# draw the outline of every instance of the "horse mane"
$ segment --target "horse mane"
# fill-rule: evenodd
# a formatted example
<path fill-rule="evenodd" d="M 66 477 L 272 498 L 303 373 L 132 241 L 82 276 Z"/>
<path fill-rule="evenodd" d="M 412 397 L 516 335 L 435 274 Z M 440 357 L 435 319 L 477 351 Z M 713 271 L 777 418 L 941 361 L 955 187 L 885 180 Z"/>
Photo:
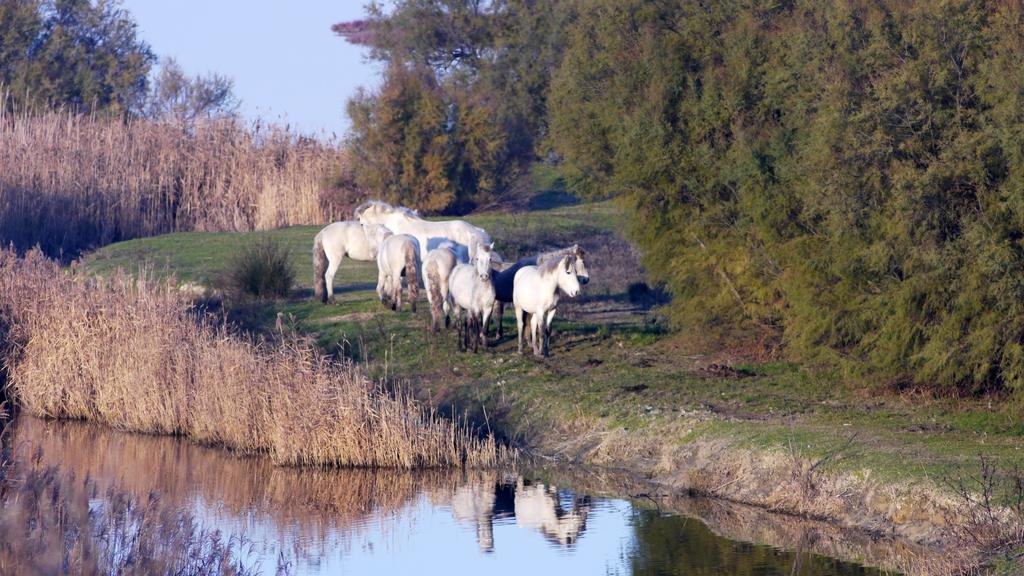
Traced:
<path fill-rule="evenodd" d="M 559 266 L 567 259 L 577 257 L 572 253 L 566 253 L 559 258 L 551 257 L 542 262 L 538 258 L 538 271 L 543 275 L 550 274 L 556 272 Z"/>
<path fill-rule="evenodd" d="M 538 264 L 542 264 L 552 260 L 558 261 L 557 260 L 564 256 L 570 255 L 575 256 L 580 259 L 584 259 L 584 253 L 577 243 L 573 245 L 574 246 L 553 250 L 539 254 L 534 258 Z"/>
<path fill-rule="evenodd" d="M 389 211 L 395 210 L 393 206 L 381 200 L 367 200 L 354 209 L 354 218 L 358 219 L 359 217 L 364 211 L 372 206 L 376 206 Z"/>
<path fill-rule="evenodd" d="M 390 207 L 392 212 L 396 212 L 404 216 L 409 219 L 422 220 L 417 210 L 402 206 L 397 207 Z"/>

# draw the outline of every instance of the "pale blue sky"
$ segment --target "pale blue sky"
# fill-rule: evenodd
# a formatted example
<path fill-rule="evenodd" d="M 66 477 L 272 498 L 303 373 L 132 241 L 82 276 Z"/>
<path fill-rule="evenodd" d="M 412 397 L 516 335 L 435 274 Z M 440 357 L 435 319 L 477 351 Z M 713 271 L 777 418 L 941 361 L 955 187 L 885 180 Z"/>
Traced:
<path fill-rule="evenodd" d="M 220 73 L 234 79 L 236 95 L 242 100 L 242 113 L 249 119 L 258 117 L 289 124 L 302 132 L 342 136 L 348 125 L 344 104 L 359 86 L 377 86 L 379 65 L 365 62 L 365 50 L 349 44 L 331 32 L 330 27 L 336 22 L 357 19 L 363 15 L 363 0 L 123 0 L 122 5 L 130 11 L 139 27 L 139 33 L 159 57 L 173 56 L 188 74 Z"/>

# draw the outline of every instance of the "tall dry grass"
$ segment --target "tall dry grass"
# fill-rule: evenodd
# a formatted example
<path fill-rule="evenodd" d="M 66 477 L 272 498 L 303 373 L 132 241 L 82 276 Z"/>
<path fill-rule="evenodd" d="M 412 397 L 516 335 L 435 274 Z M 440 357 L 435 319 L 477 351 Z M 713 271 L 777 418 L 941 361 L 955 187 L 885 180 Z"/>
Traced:
<path fill-rule="evenodd" d="M 353 190 L 335 187 L 347 171 L 347 161 L 341 147 L 300 136 L 280 127 L 247 126 L 231 120 L 205 122 L 189 126 L 141 120 L 125 122 L 120 119 L 59 112 L 37 114 L 5 113 L 0 105 L 0 242 L 26 249 L 38 243 L 47 254 L 73 254 L 79 250 L 129 238 L 186 230 L 243 231 L 338 220 L 355 199 Z"/>
<path fill-rule="evenodd" d="M 492 438 L 478 439 L 463 426 L 428 413 L 408 395 L 388 393 L 351 363 L 339 363 L 322 356 L 310 341 L 284 334 L 279 343 L 257 342 L 234 336 L 224 327 L 194 316 L 189 304 L 174 289 L 119 273 L 107 279 L 69 273 L 34 249 L 21 259 L 11 250 L 0 251 L 0 325 L 7 326 L 7 344 L 2 348 L 11 390 L 17 402 L 28 412 L 38 416 L 93 420 L 121 429 L 158 434 L 182 434 L 201 442 L 225 446 L 244 453 L 267 453 L 275 463 L 400 468 L 494 466 L 507 456 Z"/>

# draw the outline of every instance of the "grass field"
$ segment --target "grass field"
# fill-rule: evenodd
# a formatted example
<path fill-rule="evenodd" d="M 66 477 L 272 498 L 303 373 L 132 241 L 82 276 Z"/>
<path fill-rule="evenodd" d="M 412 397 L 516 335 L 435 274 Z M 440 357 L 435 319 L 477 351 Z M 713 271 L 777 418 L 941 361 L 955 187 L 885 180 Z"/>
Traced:
<path fill-rule="evenodd" d="M 185 233 L 124 242 L 101 249 L 81 262 L 90 271 L 103 274 L 122 266 L 130 270 L 144 264 L 179 281 L 216 285 L 232 255 L 244 244 L 266 236 L 288 247 L 301 283 L 288 300 L 263 302 L 225 302 L 227 315 L 245 329 L 260 332 L 287 326 L 315 335 L 321 348 L 357 359 L 375 377 L 401 382 L 442 409 L 453 406 L 499 434 L 543 455 L 630 467 L 653 477 L 671 476 L 668 456 L 696 445 L 722 446 L 741 454 L 768 453 L 812 463 L 808 474 L 847 475 L 879 485 L 926 485 L 940 492 L 979 471 L 982 455 L 1006 470 L 1024 464 L 1024 422 L 1019 413 L 991 399 L 938 399 L 891 392 L 870 382 L 844 382 L 834 374 L 782 362 L 750 362 L 726 350 L 705 348 L 697 335 L 669 331 L 651 298 L 638 298 L 636 286 L 645 280 L 636 252 L 621 237 L 623 222 L 612 203 L 566 205 L 518 214 L 486 213 L 466 218 L 490 231 L 505 259 L 579 241 L 587 251 L 592 280 L 581 299 L 559 307 L 550 359 L 516 355 L 514 318 L 509 310 L 505 316 L 505 337 L 481 354 L 457 353 L 454 329 L 432 339 L 428 332 L 430 317 L 425 302 L 418 312 L 385 310 L 375 299 L 376 264 L 345 261 L 335 281 L 336 302 L 325 305 L 312 301 L 310 243 L 319 227 L 297 227 L 258 233 Z M 726 498 L 746 499 L 731 486 L 717 491 Z"/>

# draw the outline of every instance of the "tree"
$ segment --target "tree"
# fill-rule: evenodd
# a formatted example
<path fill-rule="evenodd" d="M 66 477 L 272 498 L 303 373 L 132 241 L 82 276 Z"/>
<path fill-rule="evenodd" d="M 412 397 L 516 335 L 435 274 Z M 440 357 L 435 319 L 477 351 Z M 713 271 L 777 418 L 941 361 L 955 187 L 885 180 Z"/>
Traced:
<path fill-rule="evenodd" d="M 361 188 L 371 190 L 389 200 L 409 204 L 428 211 L 440 211 L 452 204 L 458 194 L 452 179 L 454 145 L 448 107 L 432 74 L 423 68 L 409 69 L 401 65 L 390 65 L 382 86 L 376 94 L 360 92 L 348 103 L 348 112 L 352 120 L 349 147 L 354 157 L 353 163 L 356 181 Z"/>
<path fill-rule="evenodd" d="M 649 270 L 673 291 L 672 316 L 677 326 L 745 333 L 764 331 L 784 343 L 790 358 L 823 362 L 891 383 L 967 393 L 1024 386 L 1024 317 L 1020 314 L 1024 293 L 1024 214 L 1021 149 L 1024 40 L 1020 5 L 980 0 L 911 4 L 894 1 L 826 3 L 729 0 L 712 4 L 593 0 L 570 28 L 565 58 L 553 77 L 549 111 L 553 142 L 578 193 L 594 196 L 617 195 L 631 208 L 632 232 L 642 247 Z"/>
<path fill-rule="evenodd" d="M 230 78 L 215 73 L 189 78 L 179 64 L 172 58 L 165 58 L 153 80 L 143 111 L 146 116 L 154 119 L 171 120 L 188 124 L 200 118 L 223 118 L 236 116 L 240 103 L 233 93 L 233 82 Z"/>
<path fill-rule="evenodd" d="M 144 102 L 148 71 L 155 59 L 147 44 L 136 37 L 136 26 L 128 13 L 112 0 L 11 0 L 0 3 L 0 82 L 11 92 L 9 105 L 23 106 L 68 107 L 82 112 L 105 111 L 121 114 L 137 112 Z"/>
<path fill-rule="evenodd" d="M 426 89 L 432 91 L 422 99 L 437 99 L 442 127 L 445 154 L 433 154 L 434 161 L 446 163 L 433 170 L 449 178 L 442 195 L 435 186 L 434 200 L 428 204 L 415 204 L 422 193 L 403 187 L 373 188 L 422 209 L 460 212 L 496 199 L 525 168 L 535 161 L 546 132 L 547 81 L 558 57 L 558 29 L 561 3 L 536 2 L 532 0 L 503 0 L 495 3 L 476 0 L 402 0 L 387 13 L 378 5 L 370 5 L 368 19 L 336 24 L 332 29 L 350 42 L 371 47 L 371 56 L 386 63 L 388 81 L 395 82 L 411 69 L 426 81 L 406 84 L 403 90 Z M 386 164 L 391 168 L 378 172 L 408 173 L 408 157 L 417 155 L 422 142 L 434 139 L 437 126 L 420 124 L 426 133 L 391 141 L 388 147 L 364 149 L 361 153 L 374 158 L 373 165 Z M 376 95 L 362 94 L 349 111 L 363 116 L 352 124 L 367 127 L 368 109 L 380 108 L 379 117 L 391 117 L 382 111 L 392 103 L 373 101 L 389 92 L 386 88 Z M 358 136 L 352 140 L 360 146 L 374 146 L 376 139 Z M 379 176 L 360 178 L 365 183 L 378 182 Z M 421 182 L 408 181 L 409 186 L 424 186 Z M 403 150 L 402 145 L 416 146 L 416 150 Z M 447 198 L 447 204 L 441 204 L 438 198 Z M 362 164 L 355 171 L 368 170 Z"/>

